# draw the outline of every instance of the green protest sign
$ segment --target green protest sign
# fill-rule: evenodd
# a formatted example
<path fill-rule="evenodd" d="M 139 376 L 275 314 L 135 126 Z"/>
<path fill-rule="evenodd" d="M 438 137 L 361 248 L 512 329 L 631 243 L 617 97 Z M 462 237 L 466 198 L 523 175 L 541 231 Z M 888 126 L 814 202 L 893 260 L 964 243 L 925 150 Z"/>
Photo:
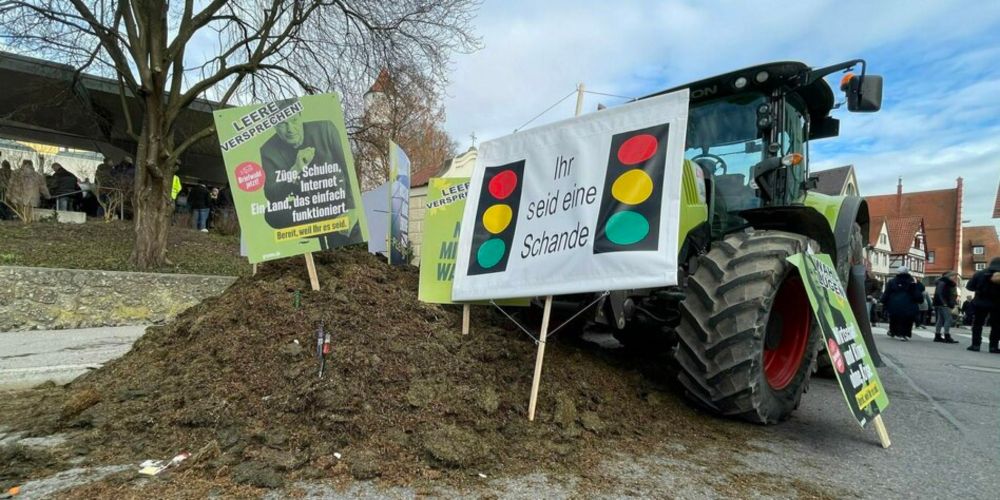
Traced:
<path fill-rule="evenodd" d="M 795 254 L 787 260 L 798 268 L 803 280 L 811 306 L 822 330 L 827 352 L 846 401 L 854 416 L 862 427 L 874 419 L 889 406 L 889 401 L 871 358 L 866 348 L 855 317 L 852 311 L 843 286 L 829 256 L 825 254 Z"/>
<path fill-rule="evenodd" d="M 215 124 L 248 257 L 252 264 L 367 241 L 368 231 L 339 99 L 336 94 L 320 94 L 257 105 L 219 110 L 214 113 Z"/>
<path fill-rule="evenodd" d="M 425 207 L 424 226 L 419 282 L 418 297 L 422 302 L 447 304 L 455 303 L 452 299 L 452 291 L 461 225 L 469 184 L 469 178 L 430 178 L 428 186 L 428 192 Z M 497 300 L 497 305 L 510 306 L 527 306 L 531 300 L 524 298 Z M 488 302 L 477 301 L 473 304 L 483 304 Z"/>
<path fill-rule="evenodd" d="M 418 296 L 420 301 L 432 303 L 453 303 L 451 298 L 460 229 L 469 182 L 469 178 L 431 178 L 429 182 L 424 221 L 424 227 Z"/>

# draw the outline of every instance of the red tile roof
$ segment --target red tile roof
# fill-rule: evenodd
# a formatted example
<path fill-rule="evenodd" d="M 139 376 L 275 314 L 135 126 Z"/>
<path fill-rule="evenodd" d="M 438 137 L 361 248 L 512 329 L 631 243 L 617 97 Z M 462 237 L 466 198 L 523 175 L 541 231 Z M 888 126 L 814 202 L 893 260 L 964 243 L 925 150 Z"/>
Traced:
<path fill-rule="evenodd" d="M 973 226 L 964 228 L 962 275 L 967 278 L 972 276 L 975 272 L 974 263 L 979 262 L 988 263 L 993 257 L 1000 257 L 1000 237 L 998 237 L 995 226 Z M 983 255 L 973 255 L 972 246 L 983 246 L 985 251 Z"/>
<path fill-rule="evenodd" d="M 919 216 L 905 216 L 907 217 L 886 218 L 891 250 L 891 254 L 906 254 L 914 245 L 916 235 L 920 230 L 923 224 L 923 218 Z"/>
<path fill-rule="evenodd" d="M 935 263 L 928 262 L 926 268 L 928 274 L 939 274 L 951 270 L 959 270 L 958 253 L 961 242 L 961 203 L 962 183 L 959 179 L 956 188 L 930 191 L 871 196 L 866 196 L 871 220 L 883 216 L 891 218 L 896 217 L 922 216 L 928 250 L 935 253 Z"/>
<path fill-rule="evenodd" d="M 382 69 L 379 74 L 375 82 L 368 91 L 368 93 L 375 92 L 385 92 L 391 88 L 392 81 L 390 75 L 386 69 Z"/>
<path fill-rule="evenodd" d="M 411 187 L 420 187 L 428 184 L 430 178 L 435 176 L 444 171 L 449 163 L 447 161 L 444 167 L 439 166 L 435 167 L 425 167 L 413 173 L 411 179 Z"/>

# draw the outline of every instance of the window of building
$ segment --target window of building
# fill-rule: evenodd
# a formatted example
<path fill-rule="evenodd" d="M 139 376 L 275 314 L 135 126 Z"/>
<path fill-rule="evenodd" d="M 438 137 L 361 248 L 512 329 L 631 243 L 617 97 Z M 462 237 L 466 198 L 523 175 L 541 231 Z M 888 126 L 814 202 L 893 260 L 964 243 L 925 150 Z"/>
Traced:
<path fill-rule="evenodd" d="M 975 263 L 975 270 L 977 271 L 984 270 L 986 267 L 986 263 Z"/>
<path fill-rule="evenodd" d="M 972 249 L 974 255 L 982 255 L 986 252 L 985 251 L 983 246 L 980 246 L 976 245 L 978 246 L 973 246 Z"/>
<path fill-rule="evenodd" d="M 927 262 L 930 263 L 934 263 L 935 261 L 935 251 L 929 251 L 928 254 L 928 258 Z"/>

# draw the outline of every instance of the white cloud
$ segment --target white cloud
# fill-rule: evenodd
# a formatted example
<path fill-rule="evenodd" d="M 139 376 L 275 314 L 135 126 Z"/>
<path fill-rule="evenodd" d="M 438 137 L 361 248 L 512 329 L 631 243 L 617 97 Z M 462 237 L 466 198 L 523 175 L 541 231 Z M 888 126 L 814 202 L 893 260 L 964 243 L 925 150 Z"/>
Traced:
<path fill-rule="evenodd" d="M 895 178 L 903 174 L 908 190 L 951 187 L 959 174 L 965 177 L 967 215 L 979 223 L 987 223 L 1000 172 L 1000 151 L 994 141 L 1000 128 L 1000 79 L 1000 2 L 925 1 L 713 2 L 664 1 L 612 2 L 558 0 L 543 2 L 514 1 L 486 3 L 476 21 L 485 46 L 481 52 L 457 57 L 446 101 L 448 131 L 464 150 L 473 131 L 483 140 L 507 134 L 583 82 L 590 90 L 634 97 L 712 75 L 768 61 L 797 60 L 818 66 L 858 57 L 868 58 L 870 72 L 887 74 L 883 112 L 869 115 L 835 112 L 842 121 L 842 137 L 818 142 L 813 152 L 817 168 L 854 162 L 864 189 L 877 193 L 895 190 Z M 567 118 L 573 111 L 572 97 L 531 125 Z M 600 102 L 615 105 L 623 100 L 587 95 L 584 108 L 588 113 Z"/>

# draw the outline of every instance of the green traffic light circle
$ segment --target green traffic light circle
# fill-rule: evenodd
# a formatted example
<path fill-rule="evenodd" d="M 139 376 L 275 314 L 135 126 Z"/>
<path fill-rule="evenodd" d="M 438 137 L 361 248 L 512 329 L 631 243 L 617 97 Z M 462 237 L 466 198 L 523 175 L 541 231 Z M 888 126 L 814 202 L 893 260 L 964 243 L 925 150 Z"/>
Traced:
<path fill-rule="evenodd" d="M 485 269 L 491 268 L 498 264 L 503 257 L 506 249 L 506 245 L 502 239 L 494 238 L 483 243 L 478 250 L 476 256 L 478 264 Z"/>
<path fill-rule="evenodd" d="M 618 245 L 630 245 L 638 242 L 645 238 L 649 233 L 649 223 L 647 219 L 639 213 L 632 211 L 623 211 L 614 214 L 608 218 L 605 228 L 605 233 L 609 241 Z"/>

